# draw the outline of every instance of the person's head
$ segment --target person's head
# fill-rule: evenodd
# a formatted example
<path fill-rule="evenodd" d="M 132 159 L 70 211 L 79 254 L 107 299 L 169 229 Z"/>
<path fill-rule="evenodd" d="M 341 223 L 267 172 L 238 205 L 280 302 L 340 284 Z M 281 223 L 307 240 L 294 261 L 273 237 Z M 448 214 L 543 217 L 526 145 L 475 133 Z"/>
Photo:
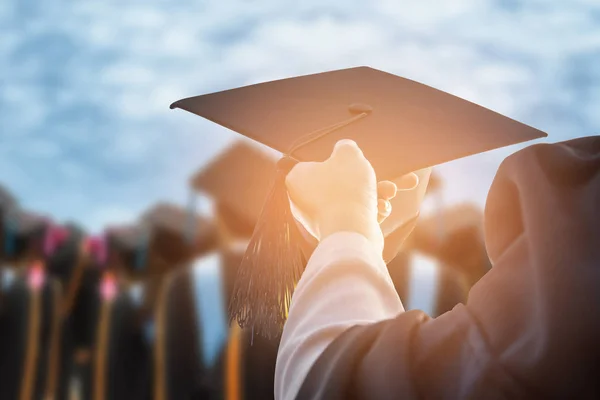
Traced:
<path fill-rule="evenodd" d="M 15 266 L 21 266 L 37 260 L 44 260 L 44 237 L 47 230 L 51 223 L 49 219 L 38 214 L 23 210 L 19 208 L 14 207 L 9 209 L 3 214 L 2 235 L 2 260 Z"/>

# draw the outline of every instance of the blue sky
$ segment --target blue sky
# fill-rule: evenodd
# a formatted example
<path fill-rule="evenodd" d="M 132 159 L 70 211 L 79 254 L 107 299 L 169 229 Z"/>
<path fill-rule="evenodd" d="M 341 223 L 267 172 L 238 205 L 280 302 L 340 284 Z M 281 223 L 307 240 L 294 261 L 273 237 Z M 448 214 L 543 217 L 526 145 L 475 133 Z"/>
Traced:
<path fill-rule="evenodd" d="M 75 219 L 93 231 L 107 224 L 130 221 L 158 199 L 185 203 L 187 177 L 237 136 L 231 132 L 182 111 L 169 110 L 169 103 L 180 98 L 273 79 L 365 64 L 410 78 L 462 97 L 547 131 L 551 142 L 599 133 L 600 121 L 600 3 L 595 0 L 496 0 L 344 1 L 306 0 L 301 2 L 220 0 L 216 1 L 57 1 L 5 0 L 0 3 L 0 182 L 10 188 L 26 207 L 55 216 L 59 220 Z M 482 205 L 500 160 L 521 147 L 515 146 L 443 165 L 440 170 L 449 181 L 445 197 L 451 202 L 470 200 Z"/>

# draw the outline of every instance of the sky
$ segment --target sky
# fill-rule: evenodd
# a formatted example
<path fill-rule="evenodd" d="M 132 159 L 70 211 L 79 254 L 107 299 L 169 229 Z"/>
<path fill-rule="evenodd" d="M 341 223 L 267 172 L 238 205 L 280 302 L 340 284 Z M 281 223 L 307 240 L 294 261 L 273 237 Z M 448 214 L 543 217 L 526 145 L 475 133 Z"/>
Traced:
<path fill-rule="evenodd" d="M 215 1 L 136 1 L 88 0 L 83 2 L 15 0 L 0 1 L 0 183 L 10 189 L 25 207 L 52 216 L 61 221 L 75 220 L 91 231 L 99 231 L 104 225 L 131 221 L 157 201 L 186 202 L 188 177 L 239 135 L 181 110 L 169 110 L 170 103 L 181 98 L 292 76 L 365 65 L 409 78 L 461 97 L 548 132 L 548 143 L 600 133 L 600 3 L 596 0 L 430 0 L 408 1 L 391 0 Z M 437 168 L 446 181 L 444 195 L 449 204 L 468 200 L 483 207 L 488 188 L 502 159 L 524 146 L 518 145 L 445 164 Z"/>

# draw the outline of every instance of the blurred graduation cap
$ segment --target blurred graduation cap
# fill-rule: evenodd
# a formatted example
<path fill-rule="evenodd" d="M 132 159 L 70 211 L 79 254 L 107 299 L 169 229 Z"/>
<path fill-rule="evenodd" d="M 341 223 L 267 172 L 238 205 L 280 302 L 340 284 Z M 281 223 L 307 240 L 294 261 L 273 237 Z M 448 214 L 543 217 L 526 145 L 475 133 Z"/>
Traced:
<path fill-rule="evenodd" d="M 483 211 L 475 205 L 470 203 L 463 203 L 446 208 L 435 214 L 419 221 L 410 240 L 410 247 L 424 253 L 432 255 L 444 263 L 466 273 L 471 283 L 479 279 L 491 266 L 485 247 L 483 227 Z"/>
<path fill-rule="evenodd" d="M 0 212 L 4 212 L 5 210 L 9 208 L 16 207 L 18 203 L 16 199 L 10 191 L 3 186 L 0 185 Z"/>
<path fill-rule="evenodd" d="M 543 132 L 462 99 L 416 82 L 368 67 L 359 67 L 268 82 L 180 100 L 172 104 L 170 108 L 178 108 L 194 113 L 283 153 L 284 157 L 279 161 L 277 177 L 263 209 L 240 269 L 249 271 L 238 279 L 230 310 L 242 327 L 251 326 L 259 333 L 274 336 L 282 329 L 293 289 L 304 267 L 299 235 L 285 188 L 285 176 L 297 161 L 324 161 L 329 157 L 336 142 L 341 139 L 353 139 L 373 166 L 379 180 L 392 180 L 408 173 L 474 154 L 546 136 Z"/>
<path fill-rule="evenodd" d="M 191 179 L 192 188 L 207 195 L 212 198 L 218 227 L 221 238 L 226 240 L 247 239 L 251 237 L 261 212 L 265 198 L 275 177 L 275 161 L 262 149 L 245 141 L 240 140 L 234 143 L 223 151 L 207 165 L 200 169 Z"/>
<path fill-rule="evenodd" d="M 3 231 L 4 235 L 3 252 L 6 258 L 13 261 L 22 257 L 31 256 L 43 257 L 43 249 L 44 236 L 47 229 L 51 224 L 51 220 L 44 216 L 17 208 L 12 208 L 4 215 L 3 222 Z"/>
<path fill-rule="evenodd" d="M 214 229 L 211 222 L 197 213 L 192 209 L 186 209 L 170 203 L 159 203 L 143 214 L 140 220 L 141 224 L 147 228 L 152 237 L 152 245 L 161 257 L 172 266 L 187 262 L 194 257 L 207 251 L 214 246 Z"/>
<path fill-rule="evenodd" d="M 118 262 L 128 273 L 138 273 L 143 271 L 146 266 L 150 235 L 149 229 L 139 224 L 124 225 L 111 227 L 107 229 L 105 234 L 107 250 L 107 262 L 113 263 Z"/>
<path fill-rule="evenodd" d="M 477 205 L 470 203 L 461 203 L 461 204 L 450 206 L 433 215 L 423 218 L 419 221 L 411 239 L 422 252 L 433 253 L 437 251 L 445 240 L 453 234 L 467 228 L 473 228 L 475 231 L 483 233 L 483 212 Z M 439 219 L 442 218 L 441 225 Z"/>

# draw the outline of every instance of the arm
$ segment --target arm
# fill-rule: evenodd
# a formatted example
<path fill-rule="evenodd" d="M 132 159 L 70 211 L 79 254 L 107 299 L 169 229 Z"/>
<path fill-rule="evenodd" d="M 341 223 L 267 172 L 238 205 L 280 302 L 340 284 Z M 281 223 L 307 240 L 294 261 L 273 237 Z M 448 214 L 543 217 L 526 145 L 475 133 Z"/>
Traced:
<path fill-rule="evenodd" d="M 322 351 L 330 345 L 332 341 L 351 326 L 368 324 L 393 317 L 404 311 L 380 253 L 365 236 L 351 232 L 339 232 L 329 236 L 321 242 L 313 254 L 302 277 L 297 286 L 283 334 L 278 354 L 275 381 L 276 399 L 294 399 L 307 373 Z"/>
<path fill-rule="evenodd" d="M 501 167 L 490 190 L 485 215 L 487 249 L 494 266 L 470 291 L 468 302 L 433 320 L 420 311 L 401 312 L 388 309 L 391 296 L 384 294 L 378 301 L 380 261 L 355 244 L 349 249 L 332 242 L 340 235 L 333 235 L 319 246 L 298 287 L 300 295 L 294 296 L 278 359 L 276 393 L 277 399 L 359 399 L 432 398 L 462 399 L 599 398 L 597 338 L 600 334 L 600 304 L 597 300 L 600 230 L 600 211 L 597 201 L 600 196 L 600 138 L 585 138 L 563 144 L 533 146 L 509 158 Z M 338 301 L 337 292 L 344 293 Z"/>

